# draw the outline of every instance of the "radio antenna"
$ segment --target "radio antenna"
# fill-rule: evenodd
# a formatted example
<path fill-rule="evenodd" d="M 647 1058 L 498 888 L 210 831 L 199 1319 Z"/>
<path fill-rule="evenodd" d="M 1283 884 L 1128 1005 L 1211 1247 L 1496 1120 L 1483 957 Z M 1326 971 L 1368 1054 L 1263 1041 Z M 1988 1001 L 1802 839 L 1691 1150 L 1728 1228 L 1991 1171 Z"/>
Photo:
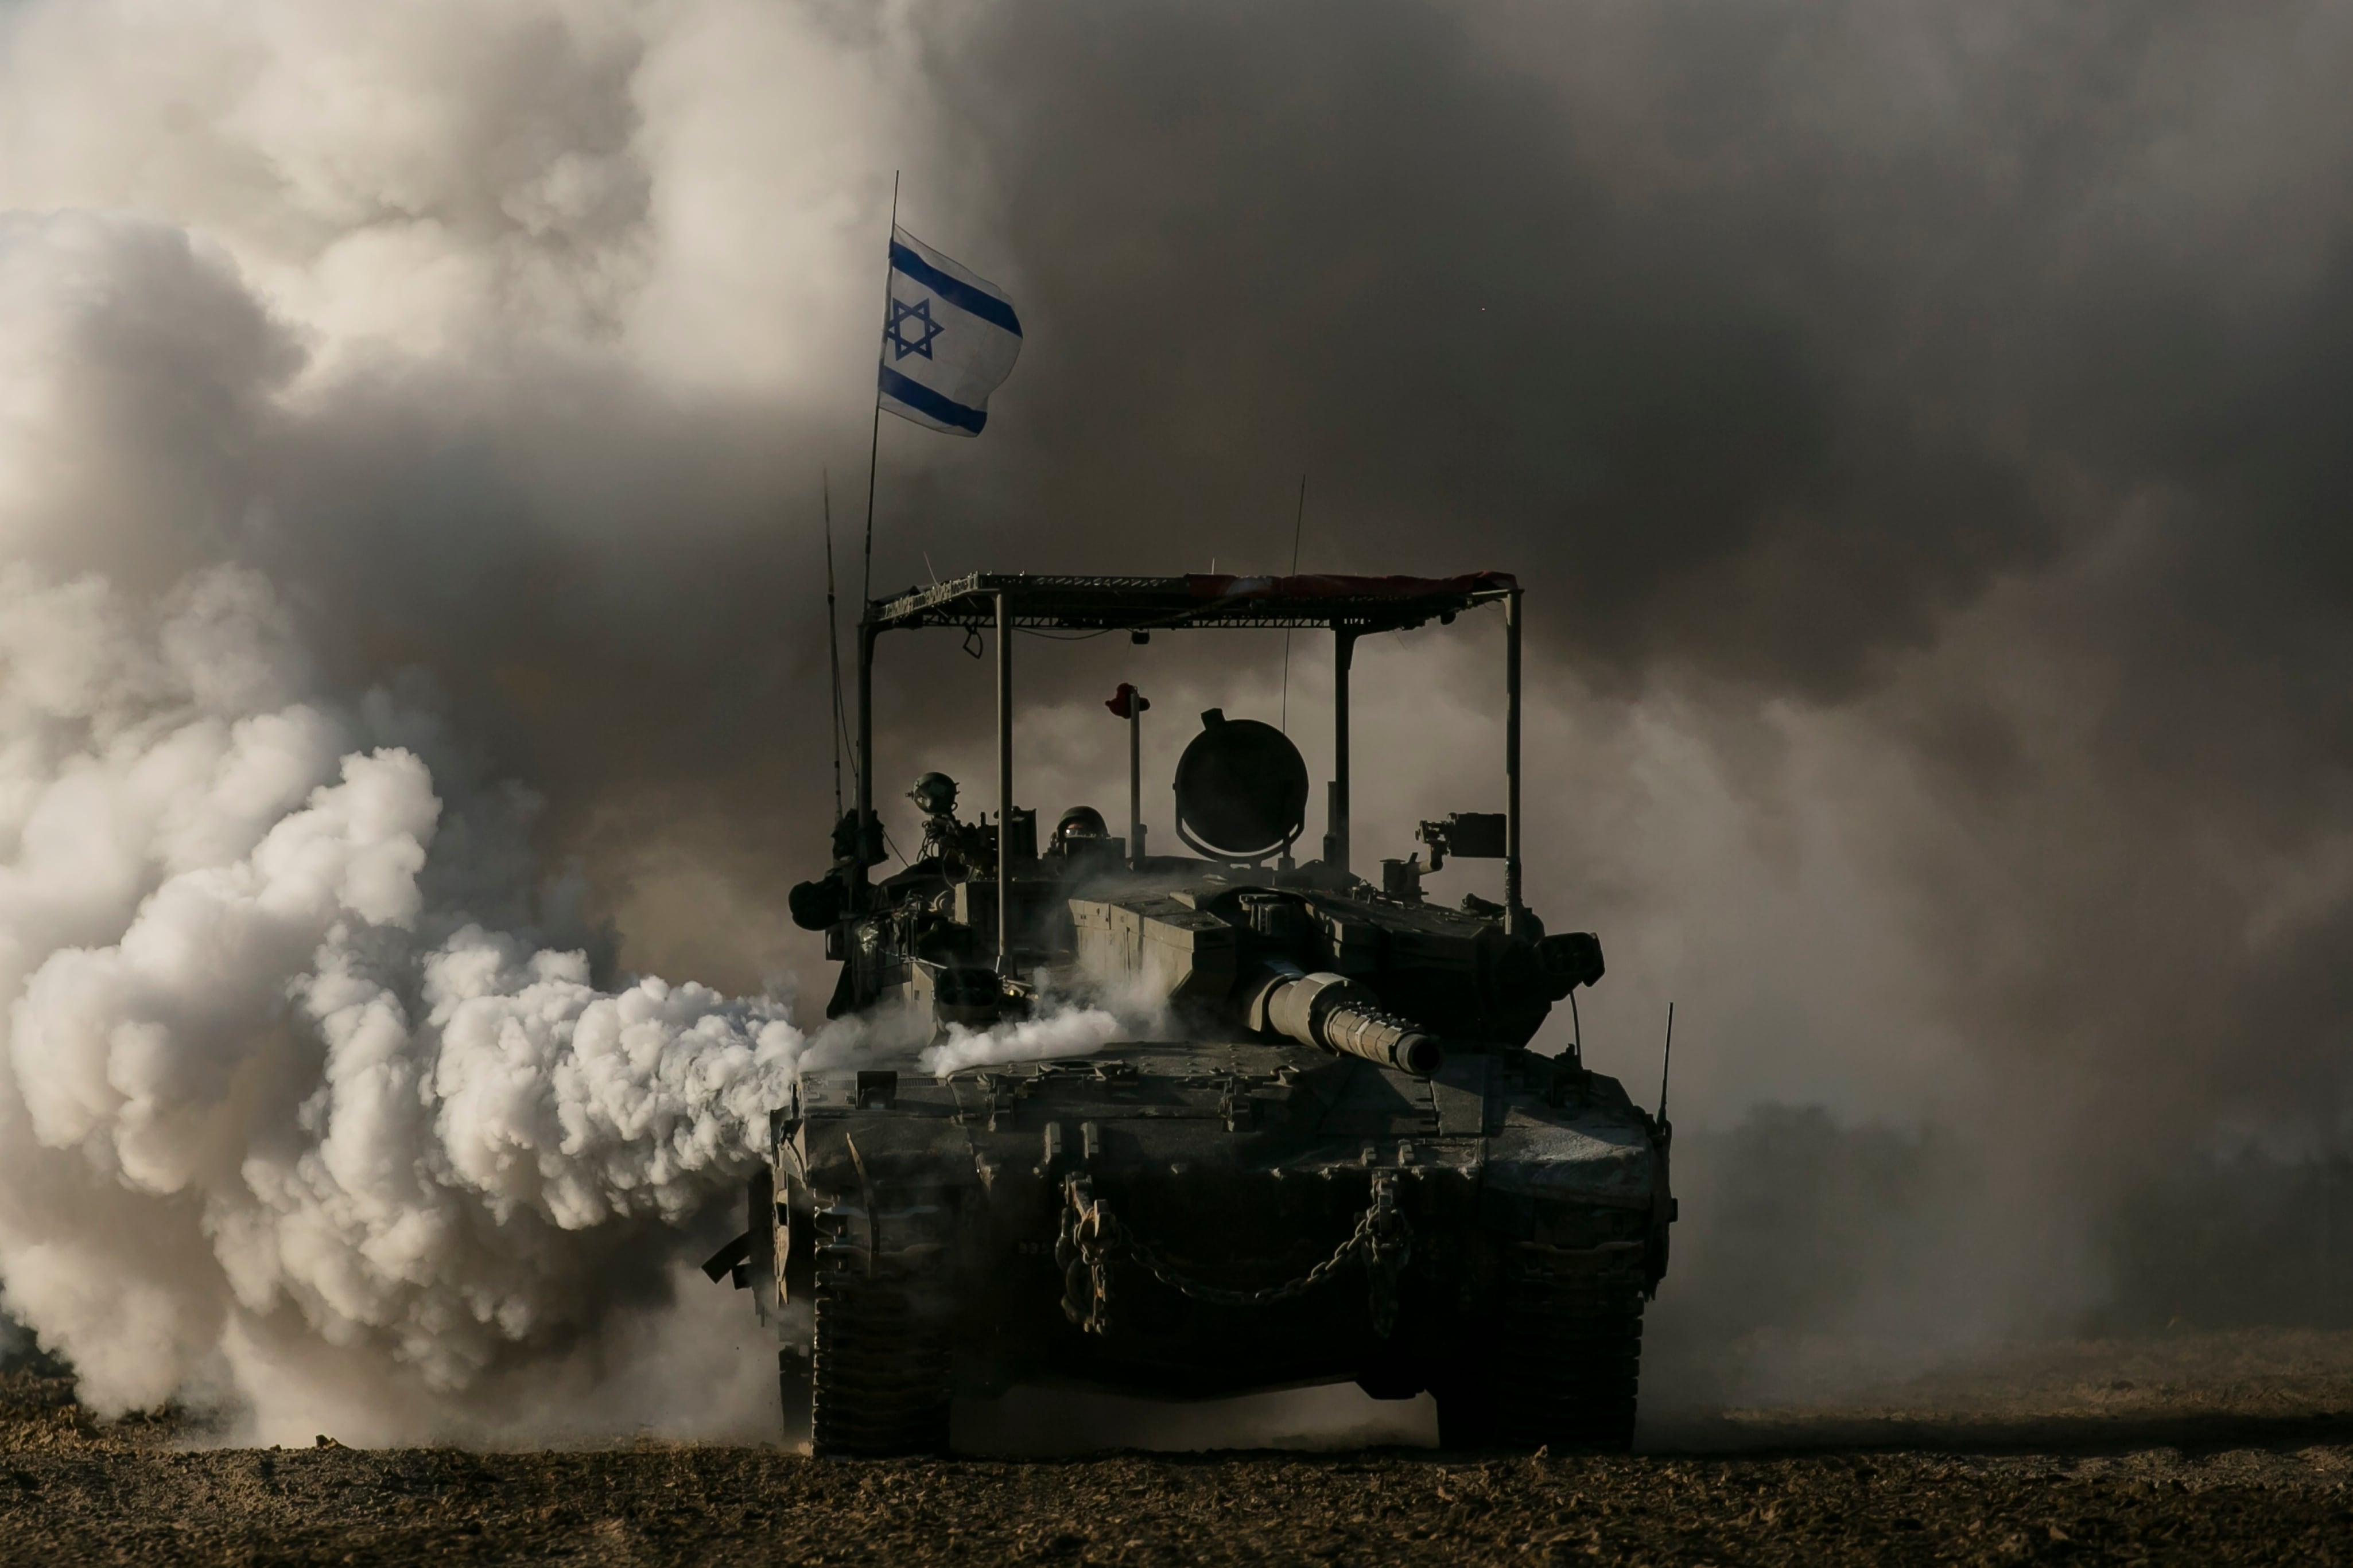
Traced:
<path fill-rule="evenodd" d="M 827 574 L 827 595 L 831 713 L 829 725 L 833 740 L 833 774 L 837 823 L 844 812 L 841 769 L 845 718 L 839 652 L 834 560 L 829 506 L 829 470 L 821 469 L 821 489 L 825 533 Z"/>
<path fill-rule="evenodd" d="M 1663 1124 L 1667 1118 L 1668 1084 L 1672 1056 L 1672 1045 L 1674 1003 L 1671 1000 L 1668 1011 L 1664 1051 L 1662 1058 L 1661 1092 L 1659 1101 L 1659 1119 Z"/>
<path fill-rule="evenodd" d="M 1303 525 L 1303 510 L 1308 476 L 1303 472 L 1294 522 L 1294 541 L 1290 570 L 1292 575 L 1296 575 Z M 1282 701 L 1282 729 L 1287 736 L 1288 673 L 1291 658 L 1292 631 L 1285 629 Z"/>

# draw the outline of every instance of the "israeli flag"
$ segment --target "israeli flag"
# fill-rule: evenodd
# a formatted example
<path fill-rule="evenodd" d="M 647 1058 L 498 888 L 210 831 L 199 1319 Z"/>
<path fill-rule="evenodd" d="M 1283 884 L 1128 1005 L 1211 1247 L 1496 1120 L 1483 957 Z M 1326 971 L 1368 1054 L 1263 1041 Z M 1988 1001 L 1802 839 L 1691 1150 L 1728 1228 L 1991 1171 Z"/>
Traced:
<path fill-rule="evenodd" d="M 937 431 L 969 437 L 979 435 L 987 421 L 986 398 L 1008 376 L 1021 348 L 1021 325 L 1008 298 L 1000 289 L 893 226 L 890 257 L 888 318 L 883 329 L 879 379 L 880 406 L 902 417 Z"/>

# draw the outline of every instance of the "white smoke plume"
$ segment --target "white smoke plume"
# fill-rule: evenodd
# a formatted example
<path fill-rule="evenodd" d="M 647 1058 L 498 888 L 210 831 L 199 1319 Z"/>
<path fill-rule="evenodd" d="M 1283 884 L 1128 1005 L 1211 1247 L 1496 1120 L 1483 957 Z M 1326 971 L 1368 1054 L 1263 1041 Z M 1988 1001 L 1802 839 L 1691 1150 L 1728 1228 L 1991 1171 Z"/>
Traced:
<path fill-rule="evenodd" d="M 479 1431 L 471 1396 L 488 1379 L 604 1331 L 626 1294 L 602 1269 L 641 1289 L 676 1248 L 650 1227 L 684 1226 L 738 1189 L 808 1042 L 778 1004 L 650 979 L 600 989 L 585 948 L 565 945 L 561 885 L 535 900 L 522 835 L 531 802 L 427 767 L 447 747 L 431 715 L 377 690 L 346 708 L 304 689 L 305 664 L 266 583 L 218 568 L 173 595 L 152 628 L 99 579 L 51 585 L 17 573 L 0 599 L 0 708 L 11 740 L 0 784 L 11 855 L 0 867 L 0 987 L 9 998 L 7 1072 L 0 1075 L 0 1269 L 7 1306 L 77 1368 L 84 1398 L 102 1411 L 150 1406 L 192 1392 L 230 1398 L 257 1432 L 290 1431 L 315 1416 L 361 1438 Z M 992 1032 L 957 1029 L 920 1058 L 927 1070 L 1090 1051 L 1118 1030 L 1110 1013 L 1070 1007 Z M 335 1385 L 450 1398 L 421 1428 L 374 1421 L 354 1403 L 319 1399 L 322 1365 Z"/>
<path fill-rule="evenodd" d="M 918 1061 L 923 1070 L 943 1076 L 975 1067 L 1014 1061 L 1048 1059 L 1090 1054 L 1123 1033 L 1120 1022 L 1112 1013 L 1098 1008 L 1071 1006 L 1050 1010 L 1039 1016 L 978 1032 L 960 1025 L 950 1025 L 943 1040 L 923 1050 Z"/>
<path fill-rule="evenodd" d="M 77 1367 L 85 1398 L 106 1411 L 152 1405 L 206 1384 L 264 1400 L 288 1334 L 427 1391 L 464 1391 L 506 1357 L 592 1328 L 614 1299 L 566 1234 L 689 1218 L 740 1179 L 804 1041 L 778 1005 L 646 979 L 612 993 L 593 984 L 587 954 L 517 919 L 532 901 L 521 840 L 528 800 L 438 783 L 424 758 L 438 749 L 433 719 L 378 691 L 346 708 L 311 693 L 266 584 L 223 569 L 194 580 L 151 629 L 98 579 L 47 585 L 17 573 L 0 603 L 5 863 L 0 863 L 0 990 L 9 997 L 7 1072 L 0 1075 L 0 1270 L 8 1306 Z"/>

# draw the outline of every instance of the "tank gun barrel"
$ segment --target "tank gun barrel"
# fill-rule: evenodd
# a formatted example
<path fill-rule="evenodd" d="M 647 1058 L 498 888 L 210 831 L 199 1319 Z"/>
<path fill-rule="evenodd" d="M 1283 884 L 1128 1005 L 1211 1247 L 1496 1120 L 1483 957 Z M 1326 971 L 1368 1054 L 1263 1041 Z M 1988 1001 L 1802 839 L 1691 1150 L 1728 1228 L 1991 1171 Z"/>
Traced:
<path fill-rule="evenodd" d="M 1370 989 L 1340 974 L 1326 972 L 1309 974 L 1279 971 L 1263 984 L 1251 1011 L 1262 1016 L 1266 1026 L 1302 1043 L 1340 1054 L 1355 1055 L 1421 1078 L 1435 1076 L 1444 1058 L 1440 1041 L 1409 1021 L 1383 1010 Z"/>

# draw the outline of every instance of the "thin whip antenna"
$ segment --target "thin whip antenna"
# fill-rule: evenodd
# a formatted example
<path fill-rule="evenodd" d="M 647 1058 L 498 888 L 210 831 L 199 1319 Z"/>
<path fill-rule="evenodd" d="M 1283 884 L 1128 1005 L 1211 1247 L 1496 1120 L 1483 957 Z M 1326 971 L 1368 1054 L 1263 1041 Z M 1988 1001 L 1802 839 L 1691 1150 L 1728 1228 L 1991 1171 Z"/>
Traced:
<path fill-rule="evenodd" d="M 1292 576 L 1297 574 L 1302 533 L 1303 529 L 1303 510 L 1308 476 L 1303 472 L 1294 524 L 1294 540 L 1290 570 Z M 1282 704 L 1282 729 L 1287 736 L 1288 671 L 1291 659 L 1292 631 L 1285 629 Z"/>
<path fill-rule="evenodd" d="M 1662 1058 L 1661 1092 L 1659 1101 L 1659 1119 L 1663 1124 L 1667 1118 L 1667 1108 L 1669 1076 L 1672 1058 L 1672 1047 L 1674 1005 L 1671 999 L 1667 1016 L 1665 1047 Z"/>
<path fill-rule="evenodd" d="M 826 599 L 828 613 L 834 790 L 836 800 L 836 821 L 839 821 L 843 814 L 842 765 L 845 723 L 843 697 L 839 654 L 834 556 L 829 508 L 829 470 L 821 469 L 827 578 Z"/>

